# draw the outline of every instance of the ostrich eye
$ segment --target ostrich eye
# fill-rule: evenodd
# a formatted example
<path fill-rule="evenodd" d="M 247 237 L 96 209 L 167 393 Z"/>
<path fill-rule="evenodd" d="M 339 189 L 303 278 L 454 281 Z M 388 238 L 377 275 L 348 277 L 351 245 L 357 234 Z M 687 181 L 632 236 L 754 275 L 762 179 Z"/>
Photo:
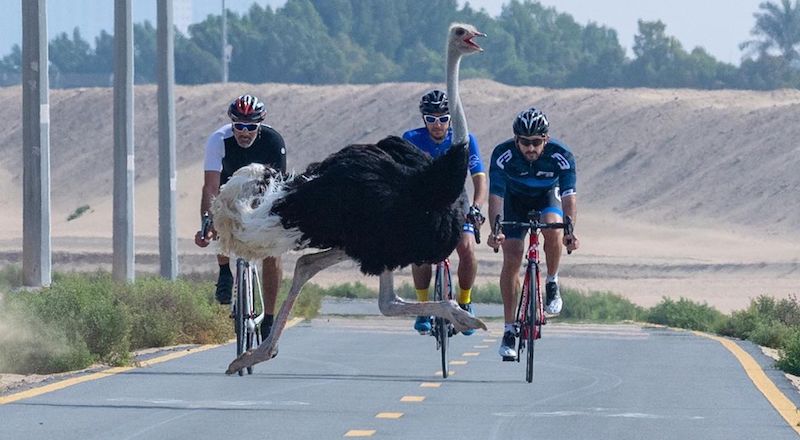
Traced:
<path fill-rule="evenodd" d="M 456 33 L 457 36 L 461 36 L 465 34 L 465 30 L 462 28 L 458 28 L 455 33 Z"/>

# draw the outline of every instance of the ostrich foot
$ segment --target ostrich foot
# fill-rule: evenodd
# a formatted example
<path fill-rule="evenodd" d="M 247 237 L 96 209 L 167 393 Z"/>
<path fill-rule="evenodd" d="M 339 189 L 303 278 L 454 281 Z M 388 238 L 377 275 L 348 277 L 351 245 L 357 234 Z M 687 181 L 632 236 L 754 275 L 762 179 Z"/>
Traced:
<path fill-rule="evenodd" d="M 276 340 L 271 335 L 254 350 L 249 350 L 236 358 L 235 360 L 230 363 L 225 373 L 225 374 L 230 375 L 235 373 L 244 368 L 250 367 L 258 363 L 270 360 L 274 357 L 275 352 Z"/>
<path fill-rule="evenodd" d="M 441 310 L 442 314 L 440 316 L 450 321 L 456 330 L 460 332 L 471 329 L 480 329 L 487 330 L 485 323 L 481 320 L 471 315 L 466 310 L 461 309 L 455 301 L 450 301 L 446 303 L 450 305 Z M 423 317 L 426 314 L 422 314 Z"/>

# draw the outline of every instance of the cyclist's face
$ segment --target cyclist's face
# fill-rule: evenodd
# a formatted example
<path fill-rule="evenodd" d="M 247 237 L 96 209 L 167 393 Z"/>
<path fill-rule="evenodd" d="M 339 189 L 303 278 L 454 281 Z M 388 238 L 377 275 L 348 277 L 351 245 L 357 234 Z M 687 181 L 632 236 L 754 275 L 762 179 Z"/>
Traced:
<path fill-rule="evenodd" d="M 423 114 L 423 120 L 431 138 L 437 142 L 442 142 L 445 138 L 450 125 L 449 113 L 432 113 L 432 114 Z"/>
<path fill-rule="evenodd" d="M 527 160 L 534 161 L 540 157 L 549 138 L 549 136 L 516 136 L 515 140 L 517 147 Z"/>
<path fill-rule="evenodd" d="M 243 148 L 248 148 L 253 144 L 259 132 L 260 123 L 240 123 L 234 121 L 232 124 L 233 134 L 239 146 Z"/>

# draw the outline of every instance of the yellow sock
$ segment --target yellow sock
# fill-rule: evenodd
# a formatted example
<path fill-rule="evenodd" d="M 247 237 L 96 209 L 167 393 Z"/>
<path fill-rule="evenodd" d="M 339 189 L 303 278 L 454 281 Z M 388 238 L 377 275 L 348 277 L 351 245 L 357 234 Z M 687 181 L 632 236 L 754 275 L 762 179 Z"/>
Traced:
<path fill-rule="evenodd" d="M 460 290 L 458 302 L 460 304 L 467 304 L 471 302 L 471 287 L 470 289 L 466 289 L 460 288 Z"/>
<path fill-rule="evenodd" d="M 415 288 L 418 301 L 428 301 L 428 290 L 427 288 L 425 289 L 416 289 Z"/>

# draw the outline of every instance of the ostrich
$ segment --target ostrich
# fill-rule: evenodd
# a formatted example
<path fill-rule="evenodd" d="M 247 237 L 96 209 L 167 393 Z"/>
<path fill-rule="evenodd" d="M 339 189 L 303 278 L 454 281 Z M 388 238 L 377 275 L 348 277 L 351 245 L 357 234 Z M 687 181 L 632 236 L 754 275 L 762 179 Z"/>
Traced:
<path fill-rule="evenodd" d="M 318 272 L 330 266 L 349 259 L 356 261 L 364 274 L 380 276 L 379 308 L 384 315 L 437 316 L 450 320 L 457 330 L 487 328 L 483 322 L 464 311 L 453 301 L 427 302 L 405 302 L 393 292 L 391 270 L 414 263 L 435 263 L 449 256 L 457 245 L 464 219 L 462 192 L 467 171 L 468 151 L 468 130 L 458 91 L 458 75 L 461 56 L 482 51 L 472 38 L 484 35 L 471 25 L 458 23 L 450 25 L 447 44 L 447 88 L 452 110 L 453 145 L 446 154 L 434 160 L 428 155 L 399 137 L 390 136 L 373 145 L 350 145 L 309 168 L 300 176 L 282 176 L 262 165 L 252 164 L 237 171 L 222 188 L 211 207 L 221 251 L 250 259 L 279 256 L 288 251 L 310 248 L 320 251 L 301 256 L 297 261 L 291 286 L 285 301 L 276 317 L 269 337 L 255 350 L 242 354 L 228 366 L 227 375 L 271 358 L 295 300 L 305 283 Z"/>

